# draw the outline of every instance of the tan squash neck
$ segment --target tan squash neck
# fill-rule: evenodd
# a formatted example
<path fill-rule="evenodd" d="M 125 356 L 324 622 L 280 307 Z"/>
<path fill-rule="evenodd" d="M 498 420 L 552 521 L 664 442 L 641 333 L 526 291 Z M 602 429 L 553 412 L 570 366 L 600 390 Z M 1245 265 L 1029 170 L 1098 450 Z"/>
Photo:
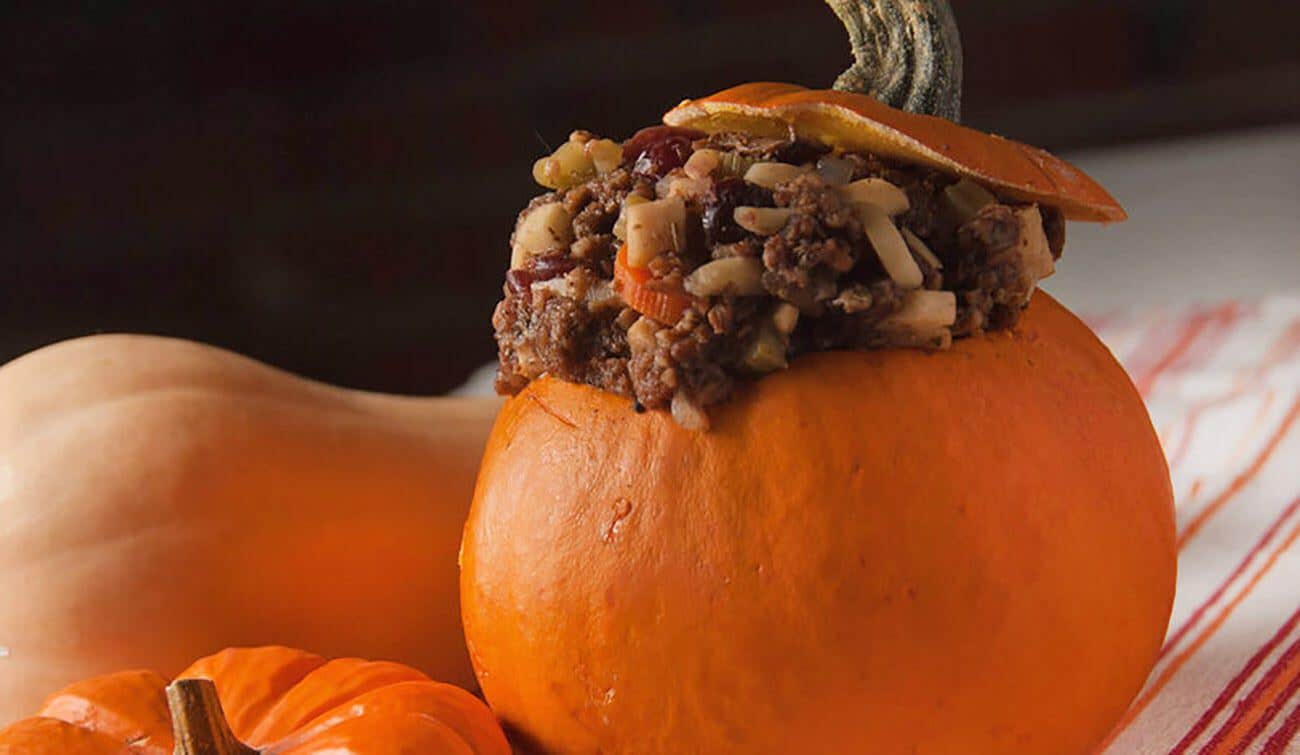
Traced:
<path fill-rule="evenodd" d="M 174 755 L 259 755 L 258 751 L 238 741 L 231 730 L 220 703 L 216 688 L 212 681 L 205 679 L 185 679 L 176 681 L 167 687 L 166 694 L 172 720 L 175 744 Z"/>

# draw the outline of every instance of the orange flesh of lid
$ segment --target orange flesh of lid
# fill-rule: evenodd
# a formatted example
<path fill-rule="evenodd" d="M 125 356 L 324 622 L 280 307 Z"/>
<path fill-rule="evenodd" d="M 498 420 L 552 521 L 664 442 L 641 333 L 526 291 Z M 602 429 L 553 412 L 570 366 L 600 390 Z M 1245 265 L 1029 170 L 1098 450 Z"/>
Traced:
<path fill-rule="evenodd" d="M 766 137 L 787 137 L 790 133 L 848 151 L 867 152 L 964 176 L 994 188 L 1009 198 L 1057 207 L 1071 220 L 1118 222 L 1128 218 L 1124 210 L 1108 192 L 1079 169 L 1041 149 L 964 127 L 941 118 L 904 112 L 885 105 L 866 95 L 829 90 L 811 90 L 795 85 L 776 83 L 747 83 L 698 100 L 686 100 L 663 116 L 664 124 L 708 132 L 735 131 Z"/>

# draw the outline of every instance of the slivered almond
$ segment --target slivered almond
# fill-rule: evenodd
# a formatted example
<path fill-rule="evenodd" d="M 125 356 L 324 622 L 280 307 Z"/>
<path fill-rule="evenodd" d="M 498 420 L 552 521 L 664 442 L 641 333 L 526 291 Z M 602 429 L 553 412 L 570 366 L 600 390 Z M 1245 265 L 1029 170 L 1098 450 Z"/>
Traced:
<path fill-rule="evenodd" d="M 687 276 L 684 282 L 687 292 L 698 297 L 707 297 L 725 294 L 737 296 L 755 296 L 765 293 L 761 280 L 763 265 L 758 259 L 744 257 L 730 257 L 706 263 Z"/>
<path fill-rule="evenodd" d="M 735 222 L 741 227 L 753 233 L 763 236 L 774 235 L 784 227 L 793 214 L 793 210 L 789 208 L 764 208 L 745 206 L 740 206 L 735 208 L 733 215 Z"/>
<path fill-rule="evenodd" d="M 910 202 L 905 192 L 894 184 L 879 178 L 865 178 L 837 188 L 842 199 L 852 204 L 867 203 L 881 208 L 891 217 L 899 215 L 910 209 Z"/>
<path fill-rule="evenodd" d="M 862 223 L 867 237 L 880 260 L 886 272 L 897 285 L 905 289 L 921 288 L 924 281 L 923 273 L 913 258 L 903 237 L 891 218 L 877 205 L 864 203 L 855 205 L 855 209 Z"/>
<path fill-rule="evenodd" d="M 772 162 L 758 162 L 749 167 L 744 176 L 745 181 L 774 190 L 779 184 L 788 182 L 807 172 L 805 168 L 784 163 Z"/>
<path fill-rule="evenodd" d="M 919 333 L 929 333 L 952 326 L 956 320 L 956 295 L 950 291 L 939 291 L 917 290 L 906 294 L 899 310 L 881 322 L 880 327 L 887 329 L 903 329 Z"/>
<path fill-rule="evenodd" d="M 686 218 L 685 205 L 680 197 L 673 196 L 665 199 L 626 206 L 627 262 L 633 267 L 645 267 L 658 255 L 671 251 L 680 251 L 685 245 Z"/>
<path fill-rule="evenodd" d="M 942 262 L 921 238 L 907 228 L 903 226 L 901 233 L 910 249 L 918 256 L 925 260 L 930 266 L 938 270 L 942 270 L 943 266 Z"/>

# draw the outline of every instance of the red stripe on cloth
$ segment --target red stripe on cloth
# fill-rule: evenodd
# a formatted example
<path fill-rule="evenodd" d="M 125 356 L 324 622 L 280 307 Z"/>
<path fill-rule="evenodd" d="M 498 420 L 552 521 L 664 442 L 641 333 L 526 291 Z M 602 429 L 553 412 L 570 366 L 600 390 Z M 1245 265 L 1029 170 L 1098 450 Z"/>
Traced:
<path fill-rule="evenodd" d="M 1263 703 L 1268 702 L 1267 707 L 1260 713 L 1247 731 L 1233 742 L 1228 752 L 1232 755 L 1239 755 L 1262 734 L 1300 687 L 1300 639 L 1290 645 L 1284 655 L 1252 691 L 1250 695 L 1234 712 L 1234 718 L 1245 721 L 1251 712 L 1257 711 Z M 1227 735 L 1220 739 L 1218 732 L 1206 749 L 1231 741 Z M 1280 690 L 1276 689 L 1283 680 L 1286 685 Z M 1230 732 L 1226 724 L 1221 731 Z"/>
<path fill-rule="evenodd" d="M 1241 474 L 1236 477 L 1226 490 L 1213 500 L 1190 521 L 1179 535 L 1178 544 L 1180 551 L 1203 528 L 1205 524 L 1239 492 L 1257 476 L 1285 437 L 1300 414 L 1300 398 L 1296 398 L 1292 404 L 1285 418 L 1253 462 Z"/>
<path fill-rule="evenodd" d="M 1206 742 L 1201 752 L 1217 752 L 1229 745 L 1232 734 L 1238 734 L 1230 750 L 1234 752 L 1242 750 L 1259 736 L 1269 722 L 1251 716 L 1259 711 L 1265 695 L 1292 666 L 1292 662 L 1300 652 L 1300 641 L 1294 641 L 1255 684 L 1244 698 L 1237 703 L 1232 713 Z M 1242 670 L 1224 690 L 1227 695 L 1221 695 L 1182 740 L 1189 746 L 1223 709 L 1221 701 L 1226 703 L 1258 669 L 1264 661 L 1292 633 L 1300 616 L 1300 608 L 1251 658 Z M 1243 736 L 1240 730 L 1248 720 L 1252 720 L 1252 725 Z M 1183 752 L 1179 748 L 1169 752 Z M 1278 714 L 1275 710 L 1269 720 Z M 1255 732 L 1256 725 L 1261 729 Z M 1202 720 L 1206 726 L 1200 726 Z"/>
<path fill-rule="evenodd" d="M 1227 590 L 1250 566 L 1258 554 L 1268 545 L 1290 517 L 1300 508 L 1300 497 L 1296 498 L 1274 521 L 1231 573 L 1167 640 L 1161 650 L 1158 661 L 1175 648 L 1187 632 L 1196 626 L 1208 610 L 1219 601 Z"/>
<path fill-rule="evenodd" d="M 1098 750 L 1105 750 L 1124 729 L 1135 720 L 1200 648 L 1215 635 L 1236 609 L 1253 591 L 1266 574 L 1273 568 L 1280 556 L 1290 548 L 1300 536 L 1300 524 L 1291 529 L 1287 536 L 1269 556 L 1262 566 L 1191 644 L 1188 648 L 1175 657 L 1133 703 L 1112 732 Z"/>
<path fill-rule="evenodd" d="M 1264 392 L 1263 399 L 1253 414 L 1247 431 L 1238 438 L 1225 462 L 1219 466 L 1226 468 L 1236 468 L 1240 459 L 1250 447 L 1258 432 L 1264 429 L 1264 421 L 1272 407 L 1276 398 L 1276 392 L 1270 389 Z M 1199 491 L 1205 479 L 1198 477 L 1189 488 L 1186 495 L 1180 496 L 1175 493 L 1175 500 L 1183 505 L 1187 505 L 1197 497 L 1193 491 Z"/>
<path fill-rule="evenodd" d="M 1285 750 L 1295 737 L 1300 728 L 1300 706 L 1296 706 L 1287 717 L 1282 725 L 1267 741 L 1261 751 L 1261 755 L 1284 755 Z"/>
<path fill-rule="evenodd" d="M 1220 350 L 1241 328 L 1240 308 L 1234 305 L 1229 309 L 1216 322 L 1216 326 L 1197 342 L 1195 347 L 1187 352 L 1177 371 L 1182 374 L 1194 373 L 1207 367 Z M 1172 446 L 1171 440 L 1175 429 L 1182 429 L 1181 438 L 1185 441 L 1190 435 L 1190 426 L 1194 425 L 1195 418 L 1192 412 L 1183 412 L 1182 418 L 1171 418 L 1169 425 L 1157 432 L 1166 450 Z M 1176 466 L 1173 457 L 1168 454 L 1171 469 Z"/>
<path fill-rule="evenodd" d="M 1238 674 L 1232 678 L 1202 715 L 1175 746 L 1168 755 L 1182 755 L 1198 737 L 1204 732 L 1251 675 L 1262 665 L 1263 661 L 1290 633 L 1300 621 L 1300 608 L 1291 617 L 1248 661 Z"/>
<path fill-rule="evenodd" d="M 1142 396 L 1149 396 L 1158 379 L 1170 368 L 1175 365 L 1200 337 L 1207 327 L 1213 324 L 1226 324 L 1236 317 L 1236 304 L 1229 303 L 1213 309 L 1207 309 L 1188 317 L 1174 342 L 1173 346 L 1144 373 L 1134 379 L 1134 384 Z"/>
<path fill-rule="evenodd" d="M 1211 409 L 1244 396 L 1259 385 L 1271 369 L 1292 358 L 1300 348 L 1300 321 L 1295 321 L 1287 329 L 1272 345 L 1264 358 L 1257 363 L 1243 376 L 1234 381 L 1234 387 L 1225 395 L 1217 396 L 1210 400 L 1197 402 L 1188 410 L 1179 442 L 1175 449 L 1169 456 L 1169 464 L 1172 469 L 1180 466 L 1189 448 L 1196 428 L 1203 414 Z"/>
<path fill-rule="evenodd" d="M 1116 357 L 1123 363 L 1131 378 L 1138 373 L 1148 371 L 1148 365 L 1154 364 L 1168 352 L 1170 343 L 1176 343 L 1180 323 L 1186 326 L 1186 318 L 1173 318 L 1168 313 L 1159 312 L 1133 327 L 1132 346 L 1124 353 L 1115 352 Z"/>

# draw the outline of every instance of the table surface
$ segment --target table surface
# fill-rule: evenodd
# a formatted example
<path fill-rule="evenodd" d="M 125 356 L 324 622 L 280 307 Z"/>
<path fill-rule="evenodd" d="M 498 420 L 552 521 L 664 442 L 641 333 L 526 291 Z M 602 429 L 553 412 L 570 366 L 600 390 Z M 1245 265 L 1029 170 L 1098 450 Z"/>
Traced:
<path fill-rule="evenodd" d="M 1131 215 L 1126 223 L 1108 226 L 1080 223 L 1069 225 L 1065 254 L 1057 274 L 1043 286 L 1076 311 L 1090 313 L 1120 308 L 1255 298 L 1266 294 L 1300 289 L 1300 125 L 1068 155 L 1072 160 L 1110 190 Z"/>

